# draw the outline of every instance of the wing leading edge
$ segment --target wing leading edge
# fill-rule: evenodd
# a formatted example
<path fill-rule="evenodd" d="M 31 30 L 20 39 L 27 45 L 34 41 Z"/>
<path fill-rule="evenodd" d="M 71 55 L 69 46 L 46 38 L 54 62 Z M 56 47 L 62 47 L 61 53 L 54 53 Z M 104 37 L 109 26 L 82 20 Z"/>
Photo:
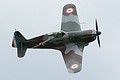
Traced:
<path fill-rule="evenodd" d="M 78 17 L 76 8 L 74 4 L 68 4 L 63 7 L 62 21 L 61 26 L 61 30 L 65 32 L 74 31 L 80 31 L 81 30 Z"/>

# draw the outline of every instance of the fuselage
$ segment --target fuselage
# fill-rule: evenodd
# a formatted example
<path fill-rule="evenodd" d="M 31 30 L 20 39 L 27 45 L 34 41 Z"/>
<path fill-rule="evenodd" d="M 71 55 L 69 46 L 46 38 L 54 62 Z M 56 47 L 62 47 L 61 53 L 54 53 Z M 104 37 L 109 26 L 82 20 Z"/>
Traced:
<path fill-rule="evenodd" d="M 49 33 L 51 34 L 46 34 L 36 37 L 30 39 L 26 39 L 20 32 L 15 30 L 13 39 L 12 43 L 12 47 L 18 48 L 17 49 L 17 56 L 20 58 L 24 57 L 26 52 L 27 48 L 38 49 L 55 49 L 61 51 L 63 57 L 67 70 L 71 73 L 76 73 L 80 71 L 82 66 L 83 51 L 85 46 L 86 46 L 91 42 L 95 40 L 97 37 L 98 44 L 100 48 L 100 41 L 99 36 L 101 33 L 98 29 L 97 18 L 95 22 L 96 24 L 96 30 L 87 30 L 81 31 L 81 27 L 79 21 L 78 15 L 77 13 L 76 6 L 73 4 L 68 4 L 63 7 L 62 19 L 61 24 L 61 31 L 57 32 Z"/>
<path fill-rule="evenodd" d="M 65 44 L 73 42 L 76 43 L 86 43 L 87 44 L 95 40 L 96 38 L 96 34 L 95 36 L 96 32 L 95 30 L 86 30 L 84 31 L 78 31 L 64 32 L 54 32 L 50 34 L 46 34 L 35 38 L 30 39 L 25 42 L 24 42 L 28 48 L 52 48 L 52 49 L 56 47 L 53 47 L 58 45 L 59 47 L 61 44 Z"/>
<path fill-rule="evenodd" d="M 64 43 L 63 44 L 71 42 L 77 43 L 75 42 L 88 43 L 93 41 L 97 38 L 96 37 L 95 33 L 96 35 L 95 30 L 86 30 L 84 31 L 74 31 L 66 33 L 62 32 L 57 32 L 50 35 L 48 35 L 48 40 L 50 36 L 51 38 L 51 36 L 53 37 L 49 40 L 48 41 L 48 42 L 56 44 Z"/>

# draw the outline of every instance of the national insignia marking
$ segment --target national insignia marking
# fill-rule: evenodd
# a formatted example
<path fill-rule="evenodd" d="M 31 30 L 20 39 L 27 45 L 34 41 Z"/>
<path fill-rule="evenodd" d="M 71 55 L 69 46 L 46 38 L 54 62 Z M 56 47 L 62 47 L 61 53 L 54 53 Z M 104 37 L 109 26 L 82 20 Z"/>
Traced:
<path fill-rule="evenodd" d="M 74 8 L 69 8 L 67 9 L 66 10 L 66 14 L 70 14 L 74 12 L 75 11 Z"/>
<path fill-rule="evenodd" d="M 78 68 L 80 66 L 77 64 L 73 64 L 70 66 L 70 70 L 71 68 L 72 70 Z"/>

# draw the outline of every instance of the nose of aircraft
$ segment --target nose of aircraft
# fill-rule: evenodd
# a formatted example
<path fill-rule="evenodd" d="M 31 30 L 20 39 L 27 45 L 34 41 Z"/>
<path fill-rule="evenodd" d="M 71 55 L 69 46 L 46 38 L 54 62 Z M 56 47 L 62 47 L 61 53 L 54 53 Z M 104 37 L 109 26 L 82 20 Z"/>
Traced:
<path fill-rule="evenodd" d="M 98 36 L 102 33 L 99 31 L 96 32 L 97 36 Z"/>

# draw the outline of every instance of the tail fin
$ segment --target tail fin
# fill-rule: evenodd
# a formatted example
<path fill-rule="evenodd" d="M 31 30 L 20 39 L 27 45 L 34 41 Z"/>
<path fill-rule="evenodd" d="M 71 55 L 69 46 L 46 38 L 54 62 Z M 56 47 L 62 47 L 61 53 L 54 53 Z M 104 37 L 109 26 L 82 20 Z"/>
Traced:
<path fill-rule="evenodd" d="M 25 46 L 24 41 L 26 41 L 25 37 L 18 31 L 16 31 L 15 30 L 13 39 L 12 43 L 12 47 L 16 47 L 17 49 L 17 53 L 18 57 L 22 58 L 23 57 L 25 56 L 25 53 L 27 49 L 27 46 Z"/>

